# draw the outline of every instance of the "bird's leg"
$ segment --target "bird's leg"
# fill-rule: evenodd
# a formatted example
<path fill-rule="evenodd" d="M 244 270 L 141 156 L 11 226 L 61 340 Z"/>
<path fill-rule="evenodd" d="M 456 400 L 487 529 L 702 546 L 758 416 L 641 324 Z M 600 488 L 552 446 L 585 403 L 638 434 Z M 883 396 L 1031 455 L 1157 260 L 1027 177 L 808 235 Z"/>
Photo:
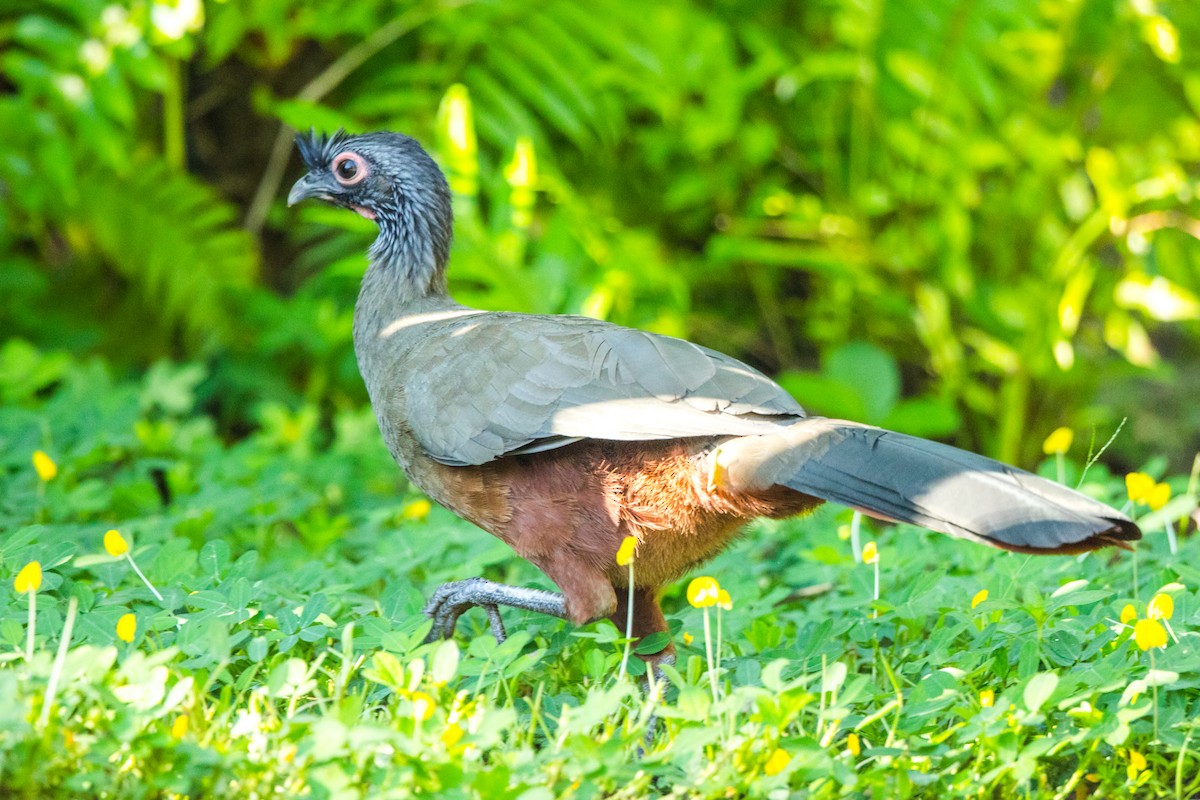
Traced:
<path fill-rule="evenodd" d="M 668 626 L 660 606 L 657 587 L 643 587 L 639 586 L 634 588 L 632 627 L 631 633 L 634 638 L 639 640 L 656 633 L 668 631 Z M 609 618 L 618 629 L 625 633 L 628 622 L 628 594 L 624 589 L 616 594 L 617 607 Z M 651 654 L 638 655 L 650 668 L 659 663 L 674 663 L 675 646 L 669 640 L 659 652 Z"/>
<path fill-rule="evenodd" d="M 562 619 L 568 619 L 564 596 L 552 592 L 496 583 L 482 578 L 473 578 L 444 584 L 437 589 L 424 607 L 423 612 L 434 621 L 427 642 L 452 637 L 459 616 L 470 608 L 478 606 L 484 608 L 488 614 L 491 631 L 499 644 L 506 639 L 506 632 L 497 607 L 503 605 L 544 614 Z"/>
<path fill-rule="evenodd" d="M 632 636 L 640 640 L 655 633 L 668 631 L 668 627 L 661 609 L 657 587 L 635 587 L 633 597 Z M 670 681 L 660 667 L 675 664 L 675 647 L 669 640 L 659 652 L 652 654 L 641 654 L 636 657 L 644 661 L 647 669 L 641 680 L 641 690 L 648 697 L 661 702 Z M 660 728 L 658 713 L 653 711 L 647 720 L 642 742 L 637 749 L 639 757 L 644 756 L 657 736 Z M 617 594 L 617 608 L 609 619 L 624 632 L 628 623 L 628 593 L 620 590 Z"/>
<path fill-rule="evenodd" d="M 673 646 L 669 652 L 665 650 L 653 659 L 647 661 L 647 671 L 643 677 L 641 689 L 648 697 L 653 692 L 657 692 L 657 699 L 662 700 L 669 681 L 668 677 L 661 669 L 662 665 L 674 665 L 676 660 Z M 661 725 L 660 718 L 656 712 L 652 712 L 647 722 L 642 742 L 638 747 L 637 751 L 639 758 L 643 757 L 653 743 L 659 732 Z"/>

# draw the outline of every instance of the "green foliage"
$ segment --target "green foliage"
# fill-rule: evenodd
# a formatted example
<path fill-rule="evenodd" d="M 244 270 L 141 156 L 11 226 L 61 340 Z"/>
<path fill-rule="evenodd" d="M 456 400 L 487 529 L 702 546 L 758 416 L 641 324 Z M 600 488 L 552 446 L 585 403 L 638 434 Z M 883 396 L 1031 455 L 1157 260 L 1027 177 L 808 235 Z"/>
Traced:
<path fill-rule="evenodd" d="M 156 305 L 159 320 L 168 325 L 182 323 L 185 331 L 202 344 L 229 339 L 234 322 L 227 309 L 225 293 L 246 288 L 254 274 L 256 258 L 246 233 L 233 225 L 234 211 L 207 187 L 152 161 L 139 165 L 135 173 L 123 178 L 83 171 L 76 178 L 82 200 L 77 221 L 94 240 L 94 247 L 119 275 L 141 284 L 145 303 Z M 169 239 L 156 234 L 162 225 L 170 225 L 174 235 Z M 76 241 L 77 250 L 84 251 L 88 243 Z M 202 271 L 188 265 L 204 265 Z M 113 214 L 111 209 L 121 209 L 121 214 Z"/>
<path fill-rule="evenodd" d="M 459 298 L 484 308 L 583 313 L 696 339 L 773 371 L 808 408 L 944 438 L 1032 464 L 1045 432 L 1064 422 L 1101 440 L 1130 417 L 1112 452 L 1157 476 L 1191 461 L 1199 418 L 1199 251 L 1200 7 L 1185 3 L 994 0 L 909 4 L 862 0 L 793 4 L 346 0 L 191 3 L 40 0 L 0 7 L 0 374 L 0 784 L 6 796 L 220 796 L 283 791 L 320 797 L 783 796 L 1069 796 L 1074 791 L 1180 797 L 1200 792 L 1192 726 L 1197 698 L 1195 537 L 1169 556 L 1162 527 L 1195 513 L 1195 480 L 1169 479 L 1176 498 L 1141 521 L 1151 537 L 1134 558 L 1036 559 L 992 552 L 905 528 L 881 537 L 881 599 L 872 602 L 874 576 L 837 536 L 847 514 L 829 508 L 802 522 L 762 523 L 710 568 L 730 592 L 716 698 L 710 690 L 700 616 L 673 587 L 666 602 L 681 652 L 662 703 L 615 679 L 626 643 L 610 624 L 577 629 L 509 613 L 510 641 L 496 647 L 482 619 L 467 614 L 457 644 L 423 645 L 422 598 L 439 582 L 479 574 L 521 585 L 545 581 L 505 547 L 412 493 L 382 447 L 350 352 L 352 307 L 373 226 L 353 215 L 314 206 L 285 210 L 291 127 L 406 130 L 431 146 L 453 180 L 458 221 L 451 280 Z M 1152 657 L 1135 648 L 1121 612 L 1164 586 L 1175 599 L 1171 642 Z M 13 576 L 32 559 L 44 568 L 27 662 L 29 599 L 11 592 Z M 120 529 L 163 602 L 101 544 L 107 529 Z M 1083 489 L 1120 505 L 1121 481 L 1093 466 Z M 59 474 L 41 481 L 30 462 L 37 449 L 54 459 Z M 132 643 L 117 638 L 118 619 L 136 616 Z M 1041 465 L 1076 482 L 1079 470 L 1069 461 Z M 638 757 L 653 712 L 659 734 Z"/>
<path fill-rule="evenodd" d="M 278 791 L 316 797 L 606 797 L 961 796 L 1069 796 L 1075 786 L 1114 796 L 1172 797 L 1200 792 L 1194 734 L 1200 636 L 1194 628 L 1200 595 L 1194 536 L 1171 557 L 1161 525 L 1196 512 L 1195 480 L 1168 478 L 1175 499 L 1140 521 L 1149 536 L 1137 552 L 1048 559 L 1002 553 L 904 526 L 879 532 L 881 593 L 873 602 L 873 568 L 856 562 L 840 533 L 849 512 L 827 507 L 806 520 L 758 523 L 741 543 L 708 566 L 734 600 L 712 628 L 723 632 L 715 694 L 707 672 L 702 612 L 687 605 L 682 586 L 669 587 L 665 603 L 679 653 L 665 699 L 650 699 L 632 682 L 615 680 L 626 641 L 609 622 L 581 628 L 505 609 L 510 639 L 497 647 L 482 614 L 465 614 L 456 641 L 426 645 L 422 600 L 440 582 L 478 574 L 515 584 L 544 584 L 544 578 L 499 542 L 410 492 L 381 444 L 369 410 L 344 410 L 323 430 L 315 406 L 260 405 L 254 429 L 238 443 L 223 443 L 195 406 L 204 368 L 159 362 L 138 381 L 114 381 L 103 366 L 9 342 L 0 353 L 0 681 L 0 783 L 7 797 L 90 797 L 101 787 L 125 797 L 208 796 Z M 1174 597 L 1170 642 L 1153 655 L 1137 649 L 1121 609 L 1131 602 L 1139 618 L 1160 589 Z M 36 600 L 32 661 L 25 661 L 30 597 L 13 592 L 13 576 L 34 559 L 45 572 Z M 1122 503 L 1123 482 L 1094 466 L 1081 488 L 1111 503 Z M 121 530 L 133 560 L 164 597 L 159 603 L 124 557 L 105 553 L 104 533 Z M 57 463 L 57 475 L 40 478 L 30 458 L 40 448 Z M 131 642 L 119 638 L 116 624 L 128 613 L 137 619 Z M 1079 469 L 1068 460 L 1066 478 L 1077 482 Z"/>
<path fill-rule="evenodd" d="M 851 342 L 831 350 L 823 360 L 821 373 L 785 372 L 779 376 L 779 382 L 795 397 L 815 398 L 808 411 L 828 416 L 855 420 L 914 435 L 933 438 L 952 435 L 961 421 L 954 406 L 934 396 L 900 400 L 901 378 L 897 363 L 888 353 L 866 342 Z"/>
<path fill-rule="evenodd" d="M 18 91 L 0 98 L 0 135 L 9 143 L 0 170 L 5 202 L 0 205 L 0 254 L 9 291 L 3 315 L 14 332 L 73 347 L 100 345 L 106 351 L 148 359 L 162 355 L 174 329 L 182 331 L 189 352 L 200 352 L 228 338 L 235 319 L 228 314 L 227 292 L 247 290 L 257 273 L 258 256 L 252 239 L 235 226 L 235 210 L 211 187 L 181 170 L 184 131 L 179 128 L 179 59 L 191 52 L 186 20 L 171 20 L 165 6 L 84 4 L 47 5 L 18 15 L 9 9 L 0 35 L 5 51 L 1 69 Z M 163 106 L 164 141 L 161 155 L 141 139 L 141 108 L 152 95 L 157 95 Z"/>

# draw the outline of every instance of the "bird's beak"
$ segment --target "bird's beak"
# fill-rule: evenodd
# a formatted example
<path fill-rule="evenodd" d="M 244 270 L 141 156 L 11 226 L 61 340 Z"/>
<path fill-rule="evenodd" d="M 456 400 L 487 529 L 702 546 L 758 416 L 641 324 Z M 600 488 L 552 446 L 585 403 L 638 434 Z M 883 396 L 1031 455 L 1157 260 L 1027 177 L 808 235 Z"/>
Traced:
<path fill-rule="evenodd" d="M 294 184 L 288 195 L 288 206 L 290 207 L 305 199 L 315 197 L 329 200 L 331 194 L 328 186 L 323 185 L 319 178 L 314 178 L 313 173 L 307 173 Z"/>

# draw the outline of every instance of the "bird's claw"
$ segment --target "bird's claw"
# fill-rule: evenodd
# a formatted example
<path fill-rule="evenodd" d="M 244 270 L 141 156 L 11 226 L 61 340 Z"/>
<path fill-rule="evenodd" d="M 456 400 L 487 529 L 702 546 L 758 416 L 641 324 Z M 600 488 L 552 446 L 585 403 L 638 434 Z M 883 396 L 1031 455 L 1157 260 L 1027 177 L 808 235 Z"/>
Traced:
<path fill-rule="evenodd" d="M 491 632 L 498 643 L 502 643 L 508 638 L 497 604 L 477 601 L 478 592 L 487 582 L 480 577 L 443 584 L 435 591 L 423 609 L 423 613 L 433 621 L 433 626 L 425 642 L 449 638 L 453 636 L 458 618 L 466 611 L 473 607 L 482 607 L 488 615 Z"/>
<path fill-rule="evenodd" d="M 499 644 L 503 643 L 507 636 L 498 608 L 502 605 L 564 619 L 568 618 L 564 596 L 542 590 L 504 585 L 478 577 L 442 585 L 434 593 L 424 608 L 424 613 L 434 621 L 427 642 L 452 636 L 458 619 L 464 612 L 473 607 L 483 608 L 488 615 L 491 632 Z"/>

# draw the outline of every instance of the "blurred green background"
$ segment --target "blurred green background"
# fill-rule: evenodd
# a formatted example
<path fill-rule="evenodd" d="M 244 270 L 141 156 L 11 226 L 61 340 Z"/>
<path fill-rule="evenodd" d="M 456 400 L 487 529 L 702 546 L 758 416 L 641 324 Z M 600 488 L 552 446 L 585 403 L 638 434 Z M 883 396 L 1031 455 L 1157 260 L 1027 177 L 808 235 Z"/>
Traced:
<path fill-rule="evenodd" d="M 740 357 L 778 377 L 810 409 L 936 437 L 1028 466 L 1038 459 L 1045 434 L 1062 424 L 1101 444 L 1128 418 L 1108 457 L 1122 467 L 1165 455 L 1173 471 L 1187 470 L 1200 441 L 1200 5 L 1191 0 L 976 0 L 764 2 L 533 1 L 255 0 L 137 2 L 0 0 L 0 402 L 22 404 L 51 389 L 69 359 L 95 359 L 116 375 L 141 374 L 162 360 L 194 364 L 182 373 L 226 437 L 239 437 L 282 408 L 318 431 L 338 412 L 366 403 L 351 351 L 351 313 L 374 226 L 352 215 L 312 204 L 288 210 L 283 199 L 300 170 L 290 129 L 395 129 L 415 135 L 436 153 L 456 188 L 458 219 L 451 274 L 458 299 L 484 308 L 588 314 L 695 340 Z"/>

